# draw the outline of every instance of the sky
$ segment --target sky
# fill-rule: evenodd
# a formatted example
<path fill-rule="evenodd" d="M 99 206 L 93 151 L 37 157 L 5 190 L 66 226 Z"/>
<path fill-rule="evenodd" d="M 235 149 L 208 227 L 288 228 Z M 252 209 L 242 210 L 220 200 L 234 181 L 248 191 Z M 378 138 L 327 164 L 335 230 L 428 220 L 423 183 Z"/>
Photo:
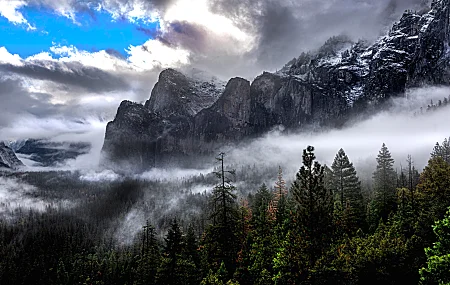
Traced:
<path fill-rule="evenodd" d="M 370 41 L 385 33 L 390 25 L 399 18 L 405 9 L 421 9 L 422 0 L 202 0 L 0 0 L 0 140 L 11 140 L 31 138 L 49 138 L 53 140 L 89 141 L 95 145 L 95 151 L 99 152 L 103 139 L 106 123 L 113 118 L 122 99 L 140 102 L 147 100 L 161 70 L 171 67 L 180 69 L 188 73 L 200 70 L 224 80 L 237 76 L 251 80 L 264 71 L 275 71 L 302 52 L 317 48 L 331 36 L 345 34 L 356 40 L 362 38 Z"/>

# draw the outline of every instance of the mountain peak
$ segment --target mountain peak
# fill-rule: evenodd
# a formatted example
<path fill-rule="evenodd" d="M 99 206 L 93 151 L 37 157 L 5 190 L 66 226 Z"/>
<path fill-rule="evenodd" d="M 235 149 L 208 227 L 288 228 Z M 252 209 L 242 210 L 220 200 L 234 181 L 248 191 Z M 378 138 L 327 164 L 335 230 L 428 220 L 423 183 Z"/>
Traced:
<path fill-rule="evenodd" d="M 241 78 L 231 78 L 225 86 L 212 81 L 193 79 L 171 68 L 162 72 L 145 107 L 120 108 L 115 120 L 108 125 L 103 151 L 109 153 L 112 160 L 126 160 L 130 158 L 141 161 L 140 168 L 160 166 L 169 161 L 177 164 L 184 160 L 192 164 L 192 157 L 210 156 L 226 144 L 239 142 L 244 139 L 258 136 L 282 124 L 287 130 L 314 126 L 339 127 L 346 123 L 352 116 L 379 109 L 391 97 L 404 96 L 406 88 L 426 84 L 450 85 L 450 41 L 449 20 L 450 0 L 434 1 L 431 9 L 425 13 L 406 12 L 392 27 L 388 33 L 372 44 L 361 41 L 355 43 L 344 36 L 331 37 L 318 51 L 301 54 L 275 73 L 264 72 L 251 83 Z M 130 120 L 119 120 L 123 117 Z M 123 111 L 125 116 L 119 116 Z"/>

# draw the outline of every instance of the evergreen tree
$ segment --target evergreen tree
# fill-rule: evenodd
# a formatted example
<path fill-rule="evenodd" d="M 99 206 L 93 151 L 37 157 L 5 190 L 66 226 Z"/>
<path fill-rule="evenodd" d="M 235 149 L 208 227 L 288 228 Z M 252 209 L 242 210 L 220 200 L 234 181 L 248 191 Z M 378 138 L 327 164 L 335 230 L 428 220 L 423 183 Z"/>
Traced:
<path fill-rule="evenodd" d="M 277 175 L 277 180 L 275 183 L 272 200 L 270 202 L 268 211 L 271 219 L 276 219 L 277 212 L 278 210 L 279 202 L 283 197 L 287 196 L 288 192 L 286 187 L 286 183 L 283 178 L 283 174 L 281 166 L 279 166 L 278 177 Z"/>
<path fill-rule="evenodd" d="M 450 164 L 446 163 L 440 156 L 429 160 L 428 164 L 421 175 L 421 183 L 417 186 L 418 194 L 418 202 L 420 210 L 420 216 L 417 218 L 418 222 L 416 226 L 421 236 L 425 237 L 429 240 L 433 240 L 433 235 L 430 226 L 434 221 L 442 219 L 444 216 L 450 203 Z"/>
<path fill-rule="evenodd" d="M 417 184 L 418 186 L 420 176 L 418 172 L 415 168 L 412 157 L 411 155 L 408 155 L 407 159 L 408 167 L 407 172 L 408 170 L 407 179 L 407 187 L 411 197 L 411 206 L 413 213 L 416 209 L 416 202 L 415 191 Z"/>
<path fill-rule="evenodd" d="M 161 257 L 160 251 L 159 244 L 156 238 L 156 231 L 154 227 L 147 222 L 143 228 L 141 248 L 141 253 L 140 258 L 138 262 L 138 284 L 155 284 L 158 267 L 160 263 Z"/>
<path fill-rule="evenodd" d="M 208 229 L 205 239 L 205 244 L 208 254 L 208 263 L 216 270 L 221 263 L 223 262 L 228 273 L 231 277 L 234 273 L 236 266 L 236 259 L 239 248 L 239 242 L 237 235 L 238 214 L 235 191 L 235 186 L 231 184 L 231 180 L 230 175 L 235 176 L 235 170 L 226 170 L 224 163 L 224 153 L 220 153 L 216 159 L 220 164 L 219 170 L 214 173 L 221 182 L 212 190 L 212 213 L 210 217 L 213 223 Z"/>
<path fill-rule="evenodd" d="M 384 219 L 382 220 L 387 220 L 388 215 L 396 208 L 396 193 L 397 175 L 393 167 L 394 162 L 388 149 L 384 143 L 376 159 L 377 161 L 377 165 L 376 170 L 373 175 L 374 181 L 375 200 L 374 201 L 375 210 L 378 217 Z"/>
<path fill-rule="evenodd" d="M 240 203 L 240 207 L 239 211 L 240 217 L 238 235 L 240 245 L 240 249 L 237 255 L 237 267 L 233 277 L 241 283 L 242 285 L 247 284 L 253 284 L 252 279 L 250 275 L 249 268 L 251 264 L 250 258 L 250 254 L 252 242 L 252 234 L 253 214 L 251 208 L 250 208 L 246 199 L 242 199 Z"/>
<path fill-rule="evenodd" d="M 291 191 L 296 202 L 297 206 L 297 215 L 298 223 L 302 237 L 305 241 L 307 246 L 306 254 L 311 267 L 327 246 L 332 231 L 333 197 L 331 191 L 324 187 L 324 167 L 319 164 L 315 159 L 314 151 L 314 147 L 308 146 L 303 152 L 303 165 L 300 169 L 292 186 Z"/>
<path fill-rule="evenodd" d="M 274 250 L 272 240 L 272 231 L 274 222 L 276 215 L 276 211 L 271 207 L 274 195 L 268 191 L 267 187 L 263 184 L 257 193 L 260 200 L 258 202 L 259 208 L 252 216 L 253 231 L 252 234 L 252 242 L 250 246 L 250 262 L 249 271 L 251 274 L 252 280 L 252 284 L 267 284 L 267 280 L 271 278 L 272 272 L 272 262 Z"/>
<path fill-rule="evenodd" d="M 445 138 L 441 146 L 438 142 L 437 142 L 431 154 L 432 159 L 433 158 L 438 157 L 442 157 L 444 161 L 450 164 L 450 137 L 449 139 Z"/>
<path fill-rule="evenodd" d="M 365 219 L 365 211 L 363 198 L 361 190 L 361 182 L 360 182 L 353 164 L 349 160 L 343 149 L 341 148 L 336 155 L 331 168 L 332 173 L 331 186 L 331 190 L 333 191 L 335 200 L 338 205 L 339 209 L 337 213 L 340 217 L 341 221 L 340 223 L 347 232 L 356 232 L 356 230 L 362 226 Z"/>
<path fill-rule="evenodd" d="M 167 234 L 165 238 L 165 244 L 162 261 L 159 269 L 157 278 L 158 284 L 186 284 L 184 268 L 179 265 L 184 265 L 181 254 L 184 250 L 184 246 L 183 235 L 180 226 L 175 218 L 171 223 L 170 227 Z"/>
<path fill-rule="evenodd" d="M 194 229 L 192 225 L 189 225 L 187 233 L 184 239 L 185 246 L 184 248 L 183 257 L 186 261 L 186 263 L 194 266 L 189 267 L 186 273 L 187 274 L 186 278 L 188 284 L 199 284 L 200 280 L 201 268 L 201 263 L 200 256 L 198 250 L 199 245 L 196 237 Z"/>
<path fill-rule="evenodd" d="M 273 198 L 273 195 L 269 190 L 266 185 L 267 184 L 262 184 L 254 196 L 252 200 L 252 216 L 254 217 L 253 221 L 254 221 L 263 215 L 261 212 L 263 212 L 267 213 L 269 205 Z"/>

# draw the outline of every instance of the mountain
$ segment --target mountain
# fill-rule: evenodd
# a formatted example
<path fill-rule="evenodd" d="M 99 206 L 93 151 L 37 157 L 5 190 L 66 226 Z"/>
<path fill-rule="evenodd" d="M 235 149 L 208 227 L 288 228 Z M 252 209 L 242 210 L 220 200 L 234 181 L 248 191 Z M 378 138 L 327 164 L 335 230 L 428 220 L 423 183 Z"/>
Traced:
<path fill-rule="evenodd" d="M 17 169 L 25 165 L 17 158 L 13 150 L 2 142 L 0 142 L 0 168 Z"/>
<path fill-rule="evenodd" d="M 287 63 L 281 70 L 274 73 L 265 72 L 252 82 L 239 78 L 230 78 L 223 91 L 208 82 L 198 82 L 173 69 L 166 70 L 161 73 L 149 100 L 143 105 L 127 101 L 122 102 L 113 121 L 108 123 L 103 148 L 103 165 L 113 167 L 126 163 L 127 167 L 138 170 L 170 164 L 190 164 L 194 158 L 213 155 L 221 146 L 256 137 L 279 125 L 289 130 L 315 126 L 340 127 L 351 117 L 369 110 L 376 110 L 392 96 L 404 96 L 406 88 L 437 84 L 448 85 L 450 80 L 449 73 L 449 12 L 450 0 L 435 0 L 428 11 L 415 12 L 407 10 L 398 22 L 394 24 L 389 33 L 371 45 L 363 41 L 353 42 L 344 36 L 333 37 L 315 52 L 305 53 Z"/>
<path fill-rule="evenodd" d="M 90 150 L 91 146 L 89 143 L 79 142 L 54 142 L 42 139 L 27 139 L 29 140 L 17 142 L 11 145 L 16 148 L 16 154 L 26 155 L 29 159 L 34 161 L 40 165 L 45 167 L 56 166 L 59 164 L 63 164 L 67 159 L 74 159 L 80 155 L 87 154 Z"/>

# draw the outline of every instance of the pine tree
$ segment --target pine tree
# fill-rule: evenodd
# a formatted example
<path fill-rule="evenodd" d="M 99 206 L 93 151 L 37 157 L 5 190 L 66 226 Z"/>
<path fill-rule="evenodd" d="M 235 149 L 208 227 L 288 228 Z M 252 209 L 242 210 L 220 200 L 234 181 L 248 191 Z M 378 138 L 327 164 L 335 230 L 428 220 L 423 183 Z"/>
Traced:
<path fill-rule="evenodd" d="M 186 260 L 186 264 L 192 265 L 187 268 L 186 274 L 186 278 L 187 284 L 200 284 L 201 270 L 200 272 L 201 267 L 201 263 L 200 256 L 198 250 L 199 245 L 198 244 L 194 229 L 192 225 L 189 225 L 187 233 L 184 239 L 185 248 L 184 246 L 183 258 Z"/>
<path fill-rule="evenodd" d="M 336 203 L 337 203 L 340 210 L 336 211 L 342 220 L 340 223 L 347 232 L 355 232 L 362 226 L 365 219 L 365 210 L 363 198 L 361 190 L 361 182 L 360 182 L 353 164 L 349 160 L 343 149 L 340 149 L 336 155 L 331 168 L 332 173 L 331 188 L 334 194 Z"/>
<path fill-rule="evenodd" d="M 303 165 L 300 169 L 292 186 L 291 191 L 296 202 L 297 206 L 297 212 L 298 224 L 303 237 L 307 244 L 306 253 L 311 267 L 327 246 L 332 228 L 333 200 L 332 192 L 324 187 L 324 167 L 319 164 L 315 159 L 314 151 L 314 147 L 308 146 L 303 152 Z"/>
<path fill-rule="evenodd" d="M 162 261 L 160 267 L 158 271 L 157 282 L 159 284 L 185 284 L 184 281 L 185 274 L 183 266 L 182 257 L 181 255 L 184 250 L 184 244 L 183 235 L 180 226 L 175 218 L 171 223 L 170 227 L 167 234 L 165 238 L 165 244 Z"/>
<path fill-rule="evenodd" d="M 213 223 L 208 229 L 206 234 L 205 243 L 208 253 L 209 264 L 213 266 L 215 270 L 223 262 L 230 277 L 233 275 L 236 267 L 236 259 L 239 248 L 239 241 L 237 235 L 238 215 L 235 191 L 235 186 L 231 184 L 231 180 L 230 175 L 235 176 L 235 170 L 226 170 L 224 163 L 224 153 L 220 153 L 216 159 L 220 164 L 219 170 L 214 173 L 221 182 L 213 188 L 211 201 L 212 207 L 212 213 L 210 217 Z"/>
<path fill-rule="evenodd" d="M 261 212 L 265 212 L 265 214 L 268 210 L 269 205 L 273 198 L 273 194 L 269 191 L 266 185 L 267 184 L 262 184 L 254 196 L 252 200 L 252 216 L 256 218 L 261 217 Z"/>
<path fill-rule="evenodd" d="M 377 165 L 376 170 L 373 175 L 374 180 L 375 202 L 375 209 L 378 217 L 382 218 L 383 220 L 387 220 L 388 216 L 396 207 L 396 193 L 397 175 L 393 167 L 394 162 L 388 149 L 384 143 L 376 159 L 377 161 Z"/>
<path fill-rule="evenodd" d="M 272 220 L 276 219 L 276 217 L 278 210 L 278 206 L 279 202 L 283 197 L 287 196 L 288 192 L 286 187 L 286 183 L 283 178 L 283 174 L 281 166 L 279 166 L 278 177 L 277 175 L 277 180 L 275 183 L 272 200 L 270 201 L 269 208 L 269 214 Z"/>
<path fill-rule="evenodd" d="M 431 154 L 432 159 L 433 158 L 438 157 L 442 157 L 444 161 L 450 164 L 450 137 L 449 139 L 445 138 L 441 146 L 438 142 L 437 142 Z"/>
<path fill-rule="evenodd" d="M 141 253 L 140 258 L 138 262 L 138 284 L 155 284 L 156 280 L 155 278 L 160 262 L 161 256 L 158 242 L 156 238 L 156 231 L 154 227 L 147 222 L 143 228 L 141 249 Z"/>
<path fill-rule="evenodd" d="M 263 281 L 266 280 L 268 275 L 271 276 L 272 270 L 272 262 L 274 249 L 272 241 L 272 232 L 274 221 L 276 218 L 276 210 L 272 209 L 274 195 L 268 191 L 267 187 L 263 184 L 255 196 L 259 198 L 255 202 L 258 207 L 252 216 L 252 221 L 253 229 L 251 238 L 252 240 L 250 247 L 250 253 L 249 260 L 250 265 L 248 269 L 251 276 L 252 284 L 267 284 Z"/>

